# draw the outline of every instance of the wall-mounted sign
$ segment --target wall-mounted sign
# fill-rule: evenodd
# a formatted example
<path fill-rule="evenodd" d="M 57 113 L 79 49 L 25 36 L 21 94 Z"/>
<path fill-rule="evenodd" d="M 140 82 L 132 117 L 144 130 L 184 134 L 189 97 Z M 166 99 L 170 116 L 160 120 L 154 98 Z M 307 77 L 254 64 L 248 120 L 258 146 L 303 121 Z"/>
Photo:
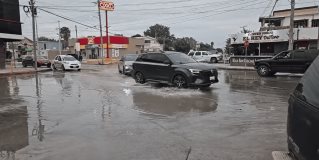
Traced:
<path fill-rule="evenodd" d="M 263 43 L 282 42 L 288 42 L 289 36 L 289 30 L 287 29 L 281 29 L 283 30 L 278 30 L 264 31 L 248 33 L 239 33 L 230 35 L 231 40 L 231 44 L 242 44 L 247 40 L 251 43 Z M 314 27 L 310 28 L 295 28 L 294 31 L 294 40 L 317 40 L 318 38 L 318 28 Z"/>
<path fill-rule="evenodd" d="M 115 7 L 113 2 L 100 0 L 99 5 L 100 10 L 110 11 L 114 11 L 114 9 Z"/>

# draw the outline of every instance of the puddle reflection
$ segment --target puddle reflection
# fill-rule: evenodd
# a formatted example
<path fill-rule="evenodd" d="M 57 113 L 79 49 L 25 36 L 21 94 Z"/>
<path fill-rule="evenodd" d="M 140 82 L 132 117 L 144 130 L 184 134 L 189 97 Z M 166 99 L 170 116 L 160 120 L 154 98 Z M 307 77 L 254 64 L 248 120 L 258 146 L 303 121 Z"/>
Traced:
<path fill-rule="evenodd" d="M 25 106 L 14 109 L 10 109 L 3 111 L 3 109 L 0 113 L 0 158 L 14 160 L 16 151 L 17 151 L 25 147 L 29 144 L 28 133 L 28 126 L 27 119 L 28 115 L 26 106 Z"/>
<path fill-rule="evenodd" d="M 214 94 L 210 95 L 198 94 L 191 94 L 186 96 L 184 95 L 174 95 L 166 93 L 158 94 L 150 92 L 134 91 L 132 94 L 133 98 L 133 102 L 137 109 L 143 112 L 153 114 L 153 115 L 172 116 L 181 113 L 205 113 L 212 112 L 216 110 L 218 105 L 217 102 L 218 97 Z"/>

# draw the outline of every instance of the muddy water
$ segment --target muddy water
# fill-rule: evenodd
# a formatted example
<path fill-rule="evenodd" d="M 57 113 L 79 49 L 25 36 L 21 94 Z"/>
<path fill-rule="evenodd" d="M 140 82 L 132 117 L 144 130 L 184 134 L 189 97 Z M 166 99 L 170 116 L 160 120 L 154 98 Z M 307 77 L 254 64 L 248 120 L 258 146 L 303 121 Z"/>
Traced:
<path fill-rule="evenodd" d="M 168 86 L 152 84 L 138 85 L 131 78 L 117 74 L 116 66 L 105 66 L 92 68 L 78 72 L 49 72 L 36 75 L 9 77 L 0 77 L 0 158 L 4 157 L 10 159 L 37 159 L 54 160 L 58 159 L 85 160 L 89 159 L 132 160 L 162 160 L 185 159 L 189 152 L 189 159 L 211 160 L 215 159 L 270 160 L 272 150 L 286 150 L 286 137 L 285 132 L 288 97 L 299 79 L 286 77 L 261 78 L 254 72 L 232 71 L 220 71 L 220 83 L 213 85 L 209 90 L 187 89 L 178 89 Z"/>

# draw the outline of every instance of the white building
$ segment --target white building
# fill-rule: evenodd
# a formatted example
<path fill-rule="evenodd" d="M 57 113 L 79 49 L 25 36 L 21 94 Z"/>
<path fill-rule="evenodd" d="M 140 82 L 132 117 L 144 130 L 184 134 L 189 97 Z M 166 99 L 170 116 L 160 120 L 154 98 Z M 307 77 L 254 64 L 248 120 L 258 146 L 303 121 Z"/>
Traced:
<path fill-rule="evenodd" d="M 143 38 L 144 40 L 144 51 L 147 52 L 156 52 L 163 51 L 163 45 L 162 45 L 158 42 L 156 38 L 151 37 L 147 36 L 143 37 L 137 37 L 139 38 Z"/>
<path fill-rule="evenodd" d="M 288 43 L 289 35 L 288 37 L 290 22 L 290 15 L 291 9 L 281 10 L 274 11 L 272 16 L 268 17 L 260 17 L 259 21 L 261 24 L 260 30 L 258 32 L 244 33 L 239 33 L 231 35 L 231 42 L 233 49 L 234 55 L 244 55 L 243 44 L 245 40 L 248 40 L 250 44 L 248 50 L 248 55 L 273 55 L 282 51 L 288 49 Z M 319 20 L 319 10 L 318 6 L 310 6 L 312 7 L 295 8 L 294 28 L 294 38 L 295 42 L 294 47 L 296 49 L 317 49 L 318 32 Z"/>

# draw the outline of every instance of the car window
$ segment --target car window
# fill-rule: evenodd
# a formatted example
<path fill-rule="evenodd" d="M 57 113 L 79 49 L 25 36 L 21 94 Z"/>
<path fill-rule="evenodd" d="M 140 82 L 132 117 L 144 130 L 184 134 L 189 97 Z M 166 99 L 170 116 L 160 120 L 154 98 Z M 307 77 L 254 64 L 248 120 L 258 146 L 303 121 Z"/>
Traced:
<path fill-rule="evenodd" d="M 32 60 L 34 58 L 30 56 L 28 56 L 24 58 L 27 60 Z"/>
<path fill-rule="evenodd" d="M 276 59 L 291 59 L 292 58 L 291 53 L 292 52 L 283 52 L 279 53 L 277 56 L 276 54 Z"/>
<path fill-rule="evenodd" d="M 208 55 L 208 53 L 207 52 L 203 52 L 202 55 Z"/>
<path fill-rule="evenodd" d="M 171 53 L 173 54 L 169 54 L 167 55 L 171 61 L 172 62 L 175 64 L 184 64 L 193 63 L 197 63 L 194 59 L 190 57 L 185 54 L 181 53 Z"/>
<path fill-rule="evenodd" d="M 187 55 L 191 56 L 194 56 L 194 52 L 191 52 Z"/>
<path fill-rule="evenodd" d="M 124 57 L 123 58 L 122 56 L 123 60 L 128 61 L 135 61 L 137 59 L 138 55 L 128 55 Z"/>
<path fill-rule="evenodd" d="M 76 59 L 72 56 L 67 56 L 62 59 L 65 61 L 76 61 Z"/>
<path fill-rule="evenodd" d="M 319 57 L 316 58 L 316 59 L 309 68 L 300 82 L 297 86 L 294 93 L 298 98 L 313 105 L 318 108 L 319 108 L 319 65 Z"/>
<path fill-rule="evenodd" d="M 293 54 L 293 59 L 306 59 L 306 55 L 304 54 L 308 54 L 303 51 L 295 51 Z"/>
<path fill-rule="evenodd" d="M 166 61 L 170 61 L 166 55 L 158 53 L 158 54 L 153 55 L 156 57 L 154 57 L 156 61 L 156 63 L 164 63 Z"/>
<path fill-rule="evenodd" d="M 166 60 L 168 60 L 168 59 L 164 54 L 158 53 L 151 53 L 149 54 L 148 55 L 147 60 L 148 62 L 157 63 L 162 63 Z"/>
<path fill-rule="evenodd" d="M 144 54 L 140 56 L 137 60 L 138 61 L 150 62 L 149 61 L 148 54 Z"/>
<path fill-rule="evenodd" d="M 58 56 L 54 58 L 56 59 L 54 60 L 58 60 Z"/>
<path fill-rule="evenodd" d="M 59 55 L 58 57 L 58 61 L 62 61 L 61 57 Z"/>
<path fill-rule="evenodd" d="M 201 56 L 201 52 L 196 52 L 195 55 L 197 56 Z"/>

